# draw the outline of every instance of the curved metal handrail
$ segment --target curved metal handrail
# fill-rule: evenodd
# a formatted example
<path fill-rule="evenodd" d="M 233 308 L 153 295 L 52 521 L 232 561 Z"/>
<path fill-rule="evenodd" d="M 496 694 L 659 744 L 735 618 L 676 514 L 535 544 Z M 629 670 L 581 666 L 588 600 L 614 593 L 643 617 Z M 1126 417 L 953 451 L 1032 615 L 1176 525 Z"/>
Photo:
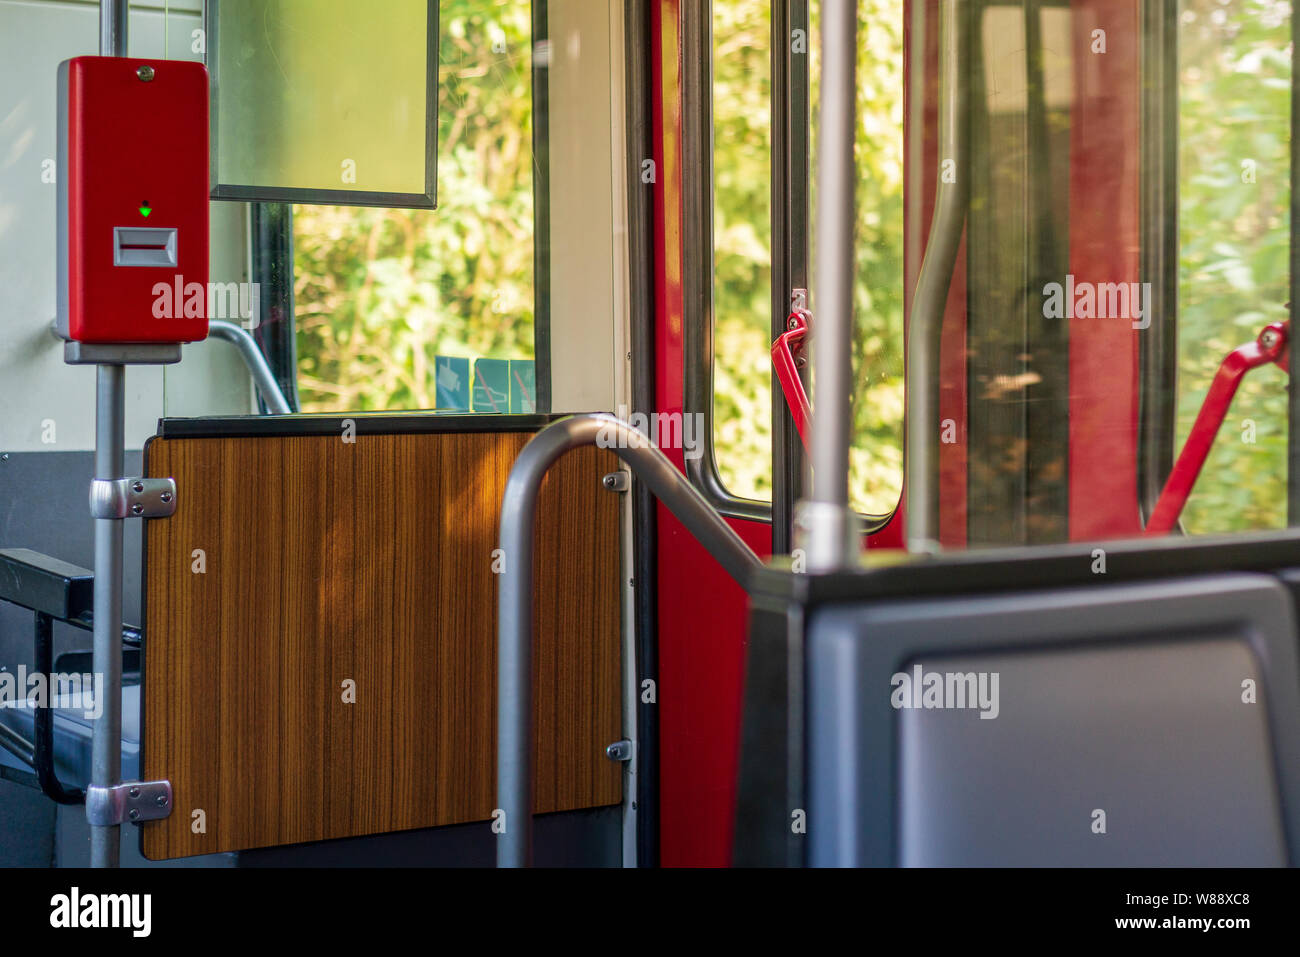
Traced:
<path fill-rule="evenodd" d="M 908 403 L 905 413 L 905 533 L 909 551 L 928 552 L 938 548 L 938 480 L 940 351 L 942 323 L 967 212 L 969 194 L 966 133 L 968 89 L 966 62 L 968 19 L 963 0 L 943 0 L 940 27 L 940 54 L 942 61 L 940 87 L 939 155 L 941 162 L 932 224 L 909 319 L 905 376 Z M 942 173 L 949 160 L 954 175 L 949 181 Z"/>
<path fill-rule="evenodd" d="M 557 421 L 536 435 L 520 453 L 509 475 L 501 507 L 501 546 L 503 559 L 498 596 L 498 752 L 497 783 L 499 822 L 497 861 L 500 867 L 529 866 L 532 856 L 532 748 L 533 689 L 532 685 L 534 533 L 538 492 L 546 471 L 564 452 L 587 444 L 612 449 L 618 456 L 741 586 L 747 590 L 753 573 L 762 566 L 760 559 L 650 439 L 621 420 L 609 414 L 585 414 Z"/>
<path fill-rule="evenodd" d="M 209 320 L 209 335 L 233 344 L 239 352 L 264 402 L 272 414 L 291 414 L 292 410 L 255 339 L 246 329 L 234 323 L 223 320 Z"/>

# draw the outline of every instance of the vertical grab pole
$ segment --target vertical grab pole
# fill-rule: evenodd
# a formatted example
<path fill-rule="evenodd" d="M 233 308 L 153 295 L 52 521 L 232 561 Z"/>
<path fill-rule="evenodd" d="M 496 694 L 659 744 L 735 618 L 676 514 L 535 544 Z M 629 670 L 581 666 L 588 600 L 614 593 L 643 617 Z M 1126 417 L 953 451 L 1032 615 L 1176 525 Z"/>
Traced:
<path fill-rule="evenodd" d="M 123 558 L 123 519 L 96 518 L 94 538 L 93 669 L 102 679 L 103 701 L 92 731 L 92 786 L 111 788 L 121 783 L 121 649 Z M 95 479 L 113 480 L 124 475 L 124 391 L 125 371 L 122 365 L 97 365 Z M 91 825 L 91 867 L 115 867 L 119 864 L 120 826 Z"/>
<path fill-rule="evenodd" d="M 492 823 L 505 829 L 498 832 L 497 857 L 498 868 L 520 868 L 532 865 L 533 699 L 532 693 L 534 522 L 539 483 L 510 481 L 503 499 L 500 544 L 505 564 L 498 578 L 499 597 L 498 618 L 497 758 L 498 819 Z M 520 462 L 529 460 L 527 445 L 511 473 L 521 470 Z"/>
<path fill-rule="evenodd" d="M 128 18 L 128 0 L 100 0 L 100 55 L 122 57 L 127 56 Z"/>
<path fill-rule="evenodd" d="M 101 712 L 93 725 L 91 785 L 112 788 L 121 782 L 121 655 L 123 560 L 123 519 L 95 519 L 94 548 L 95 586 L 93 600 L 93 670 L 102 677 L 103 703 L 95 702 Z M 112 480 L 124 477 L 124 365 L 97 365 L 95 449 L 95 478 Z M 127 55 L 128 0 L 100 0 L 100 54 L 107 56 Z M 120 826 L 91 826 L 91 866 L 99 868 L 119 866 Z"/>
<path fill-rule="evenodd" d="M 856 101 L 857 4 L 851 0 L 825 0 L 821 14 L 822 48 L 820 114 L 821 132 L 817 158 L 816 263 L 814 306 L 818 321 L 813 337 L 814 407 L 817 411 L 811 440 L 812 499 L 801 504 L 802 522 L 807 531 L 807 570 L 826 571 L 844 567 L 856 560 L 858 549 L 856 523 L 848 504 L 848 450 L 851 441 L 854 247 L 853 243 L 855 176 L 854 152 Z"/>
<path fill-rule="evenodd" d="M 966 155 L 967 79 L 965 74 L 966 26 L 965 0 L 943 0 L 940 28 L 940 111 L 938 143 L 940 163 L 933 219 L 910 316 L 907 343 L 905 378 L 907 401 L 905 416 L 905 534 L 909 552 L 930 552 L 938 549 L 938 481 L 940 350 L 943 318 L 965 221 L 969 191 Z"/>

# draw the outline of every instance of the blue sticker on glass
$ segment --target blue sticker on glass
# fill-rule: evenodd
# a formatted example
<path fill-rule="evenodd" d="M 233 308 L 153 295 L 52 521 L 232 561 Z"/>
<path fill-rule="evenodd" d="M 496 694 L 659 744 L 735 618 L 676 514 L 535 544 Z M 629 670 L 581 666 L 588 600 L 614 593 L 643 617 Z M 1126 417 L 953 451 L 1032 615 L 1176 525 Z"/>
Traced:
<path fill-rule="evenodd" d="M 509 360 L 499 359 L 477 359 L 474 364 L 473 407 L 474 412 L 508 413 L 510 409 Z"/>
<path fill-rule="evenodd" d="M 517 414 L 536 413 L 535 364 L 533 360 L 509 360 L 510 376 L 510 412 Z"/>
<path fill-rule="evenodd" d="M 469 411 L 470 407 L 470 361 L 466 358 L 435 356 L 436 409 Z"/>

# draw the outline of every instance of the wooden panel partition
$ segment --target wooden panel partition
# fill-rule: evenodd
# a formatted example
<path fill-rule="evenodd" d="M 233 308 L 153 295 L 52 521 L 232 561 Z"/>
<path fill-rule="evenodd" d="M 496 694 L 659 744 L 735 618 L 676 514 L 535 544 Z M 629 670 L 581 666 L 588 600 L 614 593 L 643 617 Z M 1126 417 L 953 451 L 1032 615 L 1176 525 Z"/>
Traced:
<path fill-rule="evenodd" d="M 174 517 L 147 522 L 142 767 L 144 779 L 167 778 L 174 787 L 175 810 L 168 819 L 143 825 L 144 854 L 157 859 L 490 819 L 495 805 L 496 559 L 500 505 L 508 470 L 531 433 L 498 431 L 357 434 L 351 443 L 334 434 L 167 437 L 166 430 L 147 447 L 147 475 L 176 478 L 179 504 Z M 620 736 L 619 496 L 602 488 L 601 476 L 617 467 L 613 453 L 586 447 L 566 454 L 552 469 L 541 491 L 537 536 L 536 633 L 536 808 L 539 813 L 612 804 L 621 800 L 620 767 L 604 757 L 604 747 Z"/>

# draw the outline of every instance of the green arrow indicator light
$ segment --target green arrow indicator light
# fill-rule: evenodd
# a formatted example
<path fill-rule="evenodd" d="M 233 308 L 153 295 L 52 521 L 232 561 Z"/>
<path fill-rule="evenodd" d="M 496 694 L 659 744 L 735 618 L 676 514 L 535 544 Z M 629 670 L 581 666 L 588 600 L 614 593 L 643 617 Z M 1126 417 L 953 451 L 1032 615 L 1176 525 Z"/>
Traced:
<path fill-rule="evenodd" d="M 148 217 L 152 211 L 152 210 L 147 201 L 146 201 L 139 206 L 139 211 L 143 217 Z"/>

